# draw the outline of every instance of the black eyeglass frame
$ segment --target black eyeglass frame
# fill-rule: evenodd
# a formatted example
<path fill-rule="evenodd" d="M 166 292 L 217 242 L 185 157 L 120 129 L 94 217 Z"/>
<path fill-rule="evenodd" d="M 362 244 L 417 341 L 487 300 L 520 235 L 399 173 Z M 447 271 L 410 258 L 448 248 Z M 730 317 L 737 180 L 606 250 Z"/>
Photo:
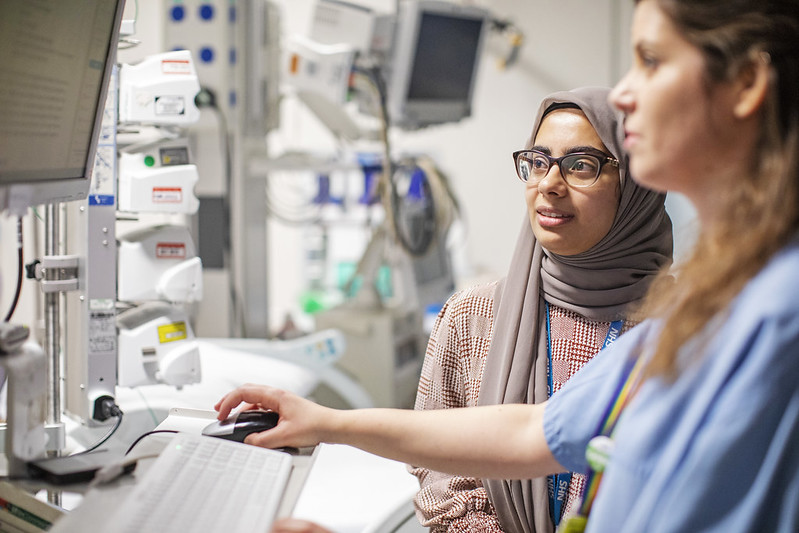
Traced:
<path fill-rule="evenodd" d="M 528 183 L 528 180 L 524 179 L 520 171 L 519 162 L 519 157 L 525 153 L 532 153 L 547 159 L 549 165 L 546 172 L 542 178 L 535 183 L 540 182 L 549 172 L 553 164 L 557 164 L 559 173 L 566 183 L 570 186 L 578 188 L 585 188 L 593 186 L 598 180 L 602 172 L 604 165 L 608 163 L 618 169 L 620 165 L 618 159 L 603 153 L 601 155 L 590 153 L 578 152 L 566 154 L 560 157 L 553 157 L 537 150 L 527 149 L 513 151 L 514 166 L 518 177 L 523 183 Z M 571 183 L 568 177 L 564 174 L 561 162 L 567 158 L 580 157 L 587 157 L 595 159 L 598 163 L 596 176 L 592 182 L 584 185 Z"/>

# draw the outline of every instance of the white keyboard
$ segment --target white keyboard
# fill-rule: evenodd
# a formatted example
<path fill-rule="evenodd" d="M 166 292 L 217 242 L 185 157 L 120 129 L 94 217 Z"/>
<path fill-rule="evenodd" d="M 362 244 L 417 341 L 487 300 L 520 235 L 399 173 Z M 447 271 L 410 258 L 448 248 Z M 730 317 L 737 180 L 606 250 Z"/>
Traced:
<path fill-rule="evenodd" d="M 113 532 L 126 533 L 211 532 L 238 533 L 268 531 L 276 515 L 291 469 L 292 459 L 289 454 L 212 437 L 178 433 L 125 499 L 113 520 Z"/>

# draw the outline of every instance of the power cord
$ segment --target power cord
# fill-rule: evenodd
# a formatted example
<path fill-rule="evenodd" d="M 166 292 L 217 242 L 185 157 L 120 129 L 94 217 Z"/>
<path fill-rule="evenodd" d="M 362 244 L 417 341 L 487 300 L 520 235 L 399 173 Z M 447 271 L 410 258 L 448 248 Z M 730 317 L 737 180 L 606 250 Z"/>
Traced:
<path fill-rule="evenodd" d="M 17 280 L 14 297 L 10 308 L 4 318 L 4 322 L 9 322 L 15 311 L 20 298 L 22 286 L 24 268 L 23 249 L 23 228 L 22 219 L 20 216 L 17 220 L 17 245 L 18 265 Z"/>
<path fill-rule="evenodd" d="M 121 420 L 123 413 L 115 402 L 114 398 L 108 395 L 102 395 L 95 400 L 93 418 L 98 421 L 102 422 L 113 416 Z"/>
<path fill-rule="evenodd" d="M 105 466 L 98 470 L 95 474 L 89 486 L 91 488 L 114 480 L 124 474 L 132 472 L 136 467 L 139 460 L 158 457 L 160 453 L 154 453 L 131 457 L 127 457 L 128 455 L 139 442 L 147 436 L 156 433 L 178 433 L 178 431 L 172 430 L 152 430 L 141 435 L 133 442 L 125 453 L 125 459 Z"/>
<path fill-rule="evenodd" d="M 140 436 L 130 445 L 128 449 L 125 453 L 127 456 L 139 442 L 146 437 L 153 434 L 160 433 L 179 433 L 175 430 L 154 430 L 145 433 Z"/>
<path fill-rule="evenodd" d="M 71 455 L 73 456 L 86 454 L 95 450 L 105 443 L 117 431 L 121 425 L 123 417 L 123 412 L 115 402 L 114 398 L 108 395 L 99 396 L 95 401 L 93 418 L 101 422 L 115 416 L 117 420 L 111 430 L 99 441 L 87 449 Z"/>

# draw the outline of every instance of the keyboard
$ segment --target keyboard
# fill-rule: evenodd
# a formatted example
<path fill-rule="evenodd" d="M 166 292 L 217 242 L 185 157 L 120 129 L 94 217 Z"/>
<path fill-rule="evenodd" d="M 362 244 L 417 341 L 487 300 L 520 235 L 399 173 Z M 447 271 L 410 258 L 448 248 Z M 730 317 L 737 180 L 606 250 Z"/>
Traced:
<path fill-rule="evenodd" d="M 124 499 L 112 522 L 114 533 L 132 533 L 207 532 L 242 533 L 267 532 L 274 520 L 291 471 L 292 457 L 286 453 L 207 436 L 178 433 Z"/>

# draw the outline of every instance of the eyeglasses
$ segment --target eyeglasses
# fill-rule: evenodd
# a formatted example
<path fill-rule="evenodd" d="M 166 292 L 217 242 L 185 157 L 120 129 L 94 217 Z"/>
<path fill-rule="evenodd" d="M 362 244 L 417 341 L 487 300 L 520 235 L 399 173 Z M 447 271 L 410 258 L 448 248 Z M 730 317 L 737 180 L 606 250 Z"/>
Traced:
<path fill-rule="evenodd" d="M 605 155 L 600 156 L 586 153 L 573 153 L 556 158 L 535 150 L 521 150 L 513 153 L 513 157 L 517 174 L 521 181 L 528 183 L 537 184 L 547 176 L 553 164 L 557 164 L 561 175 L 569 186 L 581 188 L 589 187 L 596 183 L 601 173 L 603 166 L 608 163 L 617 168 L 619 167 L 619 161 L 611 156 Z"/>

